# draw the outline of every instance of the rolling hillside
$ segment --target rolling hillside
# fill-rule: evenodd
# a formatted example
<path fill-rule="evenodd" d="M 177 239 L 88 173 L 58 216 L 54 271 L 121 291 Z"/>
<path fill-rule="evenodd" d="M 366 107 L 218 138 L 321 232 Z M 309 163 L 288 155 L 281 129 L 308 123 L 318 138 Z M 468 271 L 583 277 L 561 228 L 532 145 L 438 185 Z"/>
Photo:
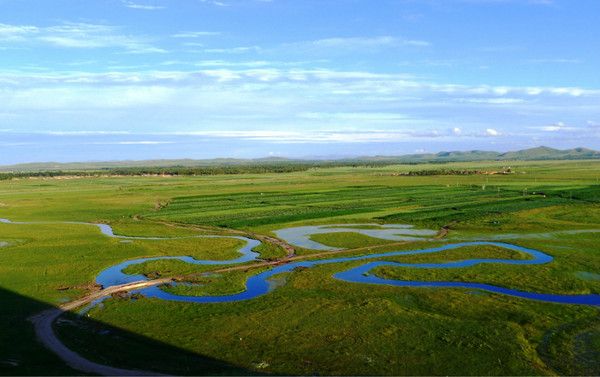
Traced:
<path fill-rule="evenodd" d="M 329 165 L 338 166 L 360 164 L 376 164 L 448 162 L 505 161 L 520 160 L 524 161 L 543 160 L 569 160 L 600 159 L 600 151 L 583 148 L 577 148 L 562 150 L 542 146 L 534 148 L 503 153 L 499 152 L 475 150 L 467 151 L 445 151 L 437 153 L 413 154 L 394 156 L 365 156 L 353 158 L 327 159 L 316 158 L 304 159 L 292 159 L 281 157 L 273 157 L 250 159 L 221 158 L 200 160 L 189 159 L 169 160 L 112 161 L 100 162 L 79 162 L 67 163 L 45 162 L 0 166 L 0 172 L 66 171 L 104 170 L 108 169 L 146 167 L 164 168 L 171 167 L 229 167 L 285 165 L 312 165 L 316 166 Z"/>

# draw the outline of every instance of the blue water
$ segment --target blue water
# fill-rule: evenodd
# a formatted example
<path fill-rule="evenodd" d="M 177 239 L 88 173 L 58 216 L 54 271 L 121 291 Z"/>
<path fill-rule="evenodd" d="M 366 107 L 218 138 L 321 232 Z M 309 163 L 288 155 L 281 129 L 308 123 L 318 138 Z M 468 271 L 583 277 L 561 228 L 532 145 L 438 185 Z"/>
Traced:
<path fill-rule="evenodd" d="M 369 275 L 370 271 L 379 266 L 393 266 L 411 268 L 463 268 L 485 263 L 490 263 L 514 265 L 532 265 L 548 263 L 552 261 L 552 257 L 540 251 L 506 243 L 494 242 L 465 242 L 418 250 L 390 252 L 363 256 L 335 258 L 323 260 L 297 262 L 279 266 L 251 277 L 246 281 L 246 291 L 237 294 L 218 296 L 189 296 L 177 295 L 166 292 L 157 287 L 153 287 L 139 291 L 147 296 L 172 301 L 203 303 L 219 303 L 249 300 L 270 293 L 272 285 L 268 280 L 276 275 L 292 271 L 296 268 L 301 267 L 308 268 L 320 265 L 375 259 L 396 256 L 435 253 L 467 246 L 476 246 L 481 245 L 496 246 L 525 253 L 533 258 L 525 260 L 487 259 L 472 259 L 452 262 L 440 263 L 415 264 L 385 261 L 375 261 L 334 275 L 333 277 L 339 280 L 356 283 L 388 285 L 406 287 L 425 287 L 462 288 L 475 289 L 539 301 L 569 304 L 600 305 L 600 295 L 569 295 L 549 294 L 521 291 L 487 284 L 463 282 L 432 282 L 391 280 Z"/>
<path fill-rule="evenodd" d="M 416 250 L 390 252 L 352 257 L 343 257 L 320 260 L 296 262 L 282 265 L 248 278 L 245 291 L 236 294 L 217 296 L 189 296 L 177 295 L 163 291 L 158 287 L 151 287 L 136 291 L 150 297 L 174 301 L 202 303 L 221 303 L 248 300 L 267 294 L 272 290 L 274 285 L 270 280 L 273 276 L 292 271 L 299 267 L 309 268 L 327 264 L 370 260 L 398 256 L 436 253 L 468 246 L 495 246 L 528 254 L 532 258 L 524 260 L 494 259 L 476 259 L 439 263 L 405 263 L 381 260 L 372 261 L 351 269 L 332 275 L 336 279 L 352 283 L 371 284 L 406 287 L 441 288 L 462 288 L 473 289 L 544 302 L 600 306 L 600 295 L 591 294 L 585 295 L 570 295 L 550 294 L 522 291 L 482 283 L 438 281 L 439 282 L 392 280 L 372 275 L 371 271 L 376 267 L 385 266 L 426 269 L 443 268 L 467 268 L 478 264 L 535 265 L 550 263 L 554 258 L 540 251 L 502 242 L 474 241 L 449 244 L 443 246 Z M 240 250 L 241 255 L 238 259 L 220 261 L 210 260 L 197 260 L 188 256 L 143 258 L 127 261 L 106 269 L 99 274 L 96 281 L 105 287 L 148 279 L 141 275 L 128 275 L 122 272 L 128 266 L 155 260 L 180 260 L 187 263 L 206 265 L 221 265 L 241 263 L 255 260 L 259 255 L 251 250 L 259 245 L 259 241 L 242 237 L 232 237 L 246 241 L 246 245 Z M 306 242 L 310 234 L 334 231 L 353 231 L 381 238 L 390 237 L 422 236 L 432 235 L 432 231 L 411 229 L 405 225 L 390 225 L 377 229 L 353 229 L 351 224 L 338 227 L 330 225 L 321 227 L 300 227 L 288 232 L 284 230 L 276 232 L 281 236 L 289 236 L 291 241 Z M 77 222 L 64 222 L 62 223 L 92 225 L 98 227 L 105 236 L 127 239 L 145 239 L 156 240 L 187 238 L 220 237 L 224 236 L 200 236 L 168 238 L 116 236 L 109 225 Z M 43 224 L 48 222 L 28 223 L 24 222 L 14 223 L 6 219 L 0 219 L 0 223 L 23 224 Z M 317 243 L 318 247 L 330 248 Z"/>
<path fill-rule="evenodd" d="M 231 236 L 196 236 L 204 238 L 235 238 L 247 242 L 239 251 L 242 255 L 238 258 L 229 260 L 198 260 L 192 257 L 186 256 L 171 256 L 144 258 L 126 261 L 106 269 L 97 276 L 96 282 L 106 287 L 144 280 L 148 280 L 144 275 L 131 275 L 121 272 L 129 266 L 157 260 L 179 260 L 190 264 L 207 265 L 222 265 L 243 263 L 254 260 L 260 255 L 253 251 L 254 248 L 260 245 L 259 241 L 245 237 Z"/>

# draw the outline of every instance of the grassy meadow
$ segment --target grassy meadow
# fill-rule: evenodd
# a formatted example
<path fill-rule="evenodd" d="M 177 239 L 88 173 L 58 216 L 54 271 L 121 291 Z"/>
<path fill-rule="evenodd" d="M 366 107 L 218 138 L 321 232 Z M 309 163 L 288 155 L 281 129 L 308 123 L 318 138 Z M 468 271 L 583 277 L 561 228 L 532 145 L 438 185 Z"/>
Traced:
<path fill-rule="evenodd" d="M 199 259 L 233 259 L 242 243 L 236 239 L 121 240 L 103 236 L 96 227 L 73 224 L 55 224 L 54 220 L 110 223 L 117 234 L 134 236 L 185 237 L 206 233 L 221 234 L 232 228 L 272 236 L 275 230 L 293 226 L 349 223 L 412 224 L 419 228 L 450 229 L 444 240 L 399 243 L 348 232 L 313 235 L 312 240 L 337 248 L 352 249 L 342 256 L 426 248 L 454 241 L 487 240 L 510 233 L 511 237 L 502 241 L 540 250 L 555 258 L 549 265 L 516 266 L 488 264 L 456 269 L 415 269 L 385 266 L 373 271 L 380 276 L 402 280 L 457 281 L 478 282 L 537 292 L 568 294 L 600 294 L 600 233 L 571 231 L 600 230 L 600 161 L 513 161 L 320 168 L 297 172 L 178 177 L 88 177 L 24 178 L 0 181 L 0 219 L 49 222 L 29 225 L 0 224 L 0 374 L 79 374 L 37 343 L 28 317 L 47 307 L 78 298 L 90 291 L 98 272 L 128 259 L 172 255 L 189 255 Z M 332 275 L 364 263 L 346 262 L 280 274 L 275 291 L 249 301 L 221 304 L 201 304 L 170 302 L 136 296 L 110 298 L 83 317 L 68 313 L 54 327 L 68 347 L 92 360 L 116 366 L 176 374 L 467 375 L 600 375 L 600 314 L 597 307 L 543 303 L 467 289 L 404 288 L 350 283 L 332 279 Z M 162 260 L 129 267 L 127 272 L 158 276 L 197 274 L 187 280 L 201 285 L 164 288 L 177 294 L 228 294 L 243 291 L 246 278 L 264 269 L 246 269 L 204 276 L 198 273 L 216 270 L 220 266 L 200 266 Z M 524 259 L 529 256 L 497 247 L 468 247 L 434 254 L 382 258 L 410 263 L 443 262 L 474 258 Z M 510 164 L 511 174 L 423 175 L 405 173 L 444 168 L 502 171 Z M 283 257 L 286 253 L 270 244 L 256 248 L 264 260 Z M 297 248 L 297 256 L 322 252 Z"/>

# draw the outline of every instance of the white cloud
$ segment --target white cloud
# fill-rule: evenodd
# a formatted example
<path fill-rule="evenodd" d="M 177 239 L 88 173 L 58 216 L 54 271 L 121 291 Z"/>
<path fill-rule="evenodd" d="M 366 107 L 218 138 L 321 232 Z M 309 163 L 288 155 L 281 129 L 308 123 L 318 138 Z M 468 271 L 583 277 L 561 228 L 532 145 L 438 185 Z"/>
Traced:
<path fill-rule="evenodd" d="M 66 22 L 62 24 L 46 27 L 41 27 L 22 25 L 14 25 L 0 24 L 0 42 L 23 45 L 45 44 L 56 47 L 65 48 L 89 49 L 96 48 L 119 48 L 131 53 L 165 53 L 165 50 L 152 45 L 148 40 L 140 37 L 123 34 L 118 27 L 103 24 L 77 23 Z"/>
<path fill-rule="evenodd" d="M 306 112 L 297 114 L 297 117 L 303 119 L 317 120 L 323 122 L 327 121 L 342 122 L 346 121 L 357 122 L 397 123 L 401 122 L 405 122 L 408 120 L 414 121 L 404 114 L 398 113 L 387 113 L 365 112 Z"/>
<path fill-rule="evenodd" d="M 543 90 L 542 88 L 532 87 L 527 87 L 529 88 L 525 88 L 525 93 L 531 96 L 535 96 L 540 94 L 544 91 Z"/>
<path fill-rule="evenodd" d="M 30 142 L 0 142 L 0 146 L 9 147 L 22 146 L 26 146 L 39 145 L 38 143 Z"/>
<path fill-rule="evenodd" d="M 241 47 L 221 48 L 212 48 L 204 49 L 203 51 L 207 53 L 212 53 L 233 54 L 240 54 L 250 52 L 258 52 L 262 49 L 258 46 L 239 46 Z"/>
<path fill-rule="evenodd" d="M 436 96 L 443 97 L 456 103 L 516 105 L 531 106 L 550 101 L 559 106 L 559 98 L 566 97 L 579 98 L 593 106 L 592 102 L 600 96 L 600 90 L 577 88 L 549 87 L 502 87 L 441 84 L 421 80 L 410 75 L 377 73 L 362 71 L 340 71 L 323 69 L 277 68 L 272 66 L 280 63 L 259 60 L 249 61 L 203 60 L 195 62 L 167 61 L 164 65 L 186 64 L 203 68 L 197 71 L 168 71 L 164 70 L 140 71 L 143 67 L 133 66 L 136 72 L 127 72 L 119 71 L 99 73 L 75 72 L 52 73 L 48 72 L 0 72 L 0 86 L 7 85 L 16 87 L 33 86 L 41 87 L 51 85 L 83 83 L 101 85 L 121 85 L 125 83 L 142 86 L 149 85 L 198 85 L 205 86 L 215 82 L 228 82 L 242 87 L 266 82 L 284 87 L 296 86 L 300 90 L 308 90 L 318 84 L 327 93 L 343 96 L 385 96 L 392 100 L 396 96 Z M 275 90 L 276 86 L 262 89 Z M 535 102 L 529 99 L 536 96 Z"/>
<path fill-rule="evenodd" d="M 192 64 L 198 67 L 263 67 L 272 65 L 272 63 L 267 61 L 235 61 L 235 62 L 220 60 L 201 60 Z"/>
<path fill-rule="evenodd" d="M 365 52 L 379 50 L 385 48 L 416 47 L 425 47 L 430 46 L 429 42 L 422 40 L 416 40 L 386 35 L 382 36 L 366 37 L 336 37 L 313 40 L 288 43 L 281 45 L 277 49 L 295 53 L 311 53 L 332 54 L 359 51 Z"/>
<path fill-rule="evenodd" d="M 282 143 L 352 143 L 404 141 L 412 139 L 416 136 L 409 131 L 394 131 L 372 130 L 359 131 L 353 130 L 322 131 L 316 130 L 290 131 L 262 130 L 252 130 L 250 131 L 205 131 L 187 132 L 175 133 L 178 135 L 201 136 L 221 138 L 225 138 L 242 139 L 260 141 Z"/>
<path fill-rule="evenodd" d="M 545 132 L 554 132 L 573 131 L 578 130 L 578 128 L 576 127 L 568 126 L 563 122 L 557 122 L 552 124 L 540 127 L 533 127 L 534 129 L 538 129 Z"/>
<path fill-rule="evenodd" d="M 258 141 L 274 143 L 311 143 L 315 144 L 326 143 L 383 143 L 434 139 L 450 140 L 458 136 L 441 130 L 433 129 L 422 129 L 406 128 L 378 129 L 369 128 L 357 129 L 353 128 L 321 129 L 308 128 L 301 130 L 282 130 L 264 129 L 242 130 L 200 130 L 155 132 L 109 131 L 45 131 L 33 132 L 36 134 L 56 136 L 111 136 L 126 135 L 133 137 L 171 138 L 176 136 L 178 141 L 182 137 L 206 139 L 228 139 Z M 116 145 L 145 145 L 172 144 L 177 142 L 170 140 L 138 140 L 110 141 L 94 142 L 89 144 Z M 472 133 L 467 136 L 471 138 L 486 136 L 482 134 Z M 12 134 L 19 134 L 19 132 L 6 131 Z"/>
<path fill-rule="evenodd" d="M 554 132 L 559 131 L 565 128 L 565 124 L 562 122 L 558 122 L 552 125 L 546 126 L 541 127 L 541 130 L 549 132 Z"/>
<path fill-rule="evenodd" d="M 375 37 L 364 37 L 328 38 L 305 42 L 299 42 L 301 43 L 323 48 L 341 48 L 358 49 L 367 47 L 404 46 L 429 46 L 431 43 L 420 40 L 413 40 L 389 36 L 379 36 Z"/>
<path fill-rule="evenodd" d="M 104 88 L 100 90 L 96 87 L 85 87 L 78 88 L 61 87 L 49 88 L 30 88 L 13 92 L 8 96 L 0 90 L 0 99 L 4 106 L 20 110 L 30 109 L 58 111 L 62 110 L 79 111 L 95 109 L 127 109 L 132 110 L 132 108 L 168 102 L 176 89 L 156 86 L 149 86 L 141 90 L 136 87 L 129 86 Z"/>
<path fill-rule="evenodd" d="M 222 1 L 216 0 L 200 0 L 201 3 L 204 3 L 220 7 L 226 7 L 230 6 L 230 4 Z"/>
<path fill-rule="evenodd" d="M 340 95 L 432 95 L 444 96 L 454 101 L 478 104 L 520 104 L 526 102 L 528 97 L 534 95 L 532 87 L 500 87 L 439 84 L 421 80 L 404 74 L 386 74 L 361 71 L 340 71 L 321 69 L 277 68 L 269 66 L 278 63 L 258 60 L 237 62 L 221 60 L 204 60 L 188 63 L 200 67 L 217 67 L 213 69 L 203 69 L 196 71 L 171 71 L 159 70 L 151 71 L 90 73 L 82 72 L 42 73 L 20 72 L 16 73 L 0 72 L 0 85 L 25 86 L 41 86 L 76 83 L 83 83 L 103 85 L 116 85 L 126 83 L 141 85 L 167 85 L 175 83 L 189 85 L 209 85 L 211 80 L 234 82 L 241 86 L 265 82 L 277 83 L 284 86 L 293 84 L 301 88 L 308 89 L 315 85 L 324 85 L 330 92 Z M 589 98 L 591 100 L 600 96 L 600 90 L 578 88 L 540 87 L 535 89 L 535 96 L 545 100 L 557 97 Z M 170 65 L 187 62 L 170 61 L 165 65 Z M 493 97 L 480 97 L 483 93 Z M 225 67 L 241 67 L 237 69 Z"/>
<path fill-rule="evenodd" d="M 209 36 L 214 36 L 222 34 L 220 32 L 210 31 L 183 31 L 185 32 L 180 32 L 171 36 L 174 38 L 197 38 Z"/>
<path fill-rule="evenodd" d="M 467 103 L 484 104 L 505 105 L 508 104 L 516 104 L 525 102 L 525 100 L 521 98 L 461 98 L 458 101 Z M 505 88 L 501 88 L 503 93 L 508 93 Z"/>
<path fill-rule="evenodd" d="M 81 136 L 114 135 L 126 135 L 132 133 L 128 131 L 84 131 L 80 130 L 78 131 L 50 131 L 42 132 L 45 134 L 59 136 Z"/>
<path fill-rule="evenodd" d="M 168 141 L 117 141 L 113 142 L 97 142 L 89 143 L 87 144 L 100 145 L 156 145 L 169 144 L 173 144 L 176 142 Z"/>
<path fill-rule="evenodd" d="M 188 136 L 218 138 L 225 138 L 250 140 L 279 143 L 383 143 L 430 139 L 451 139 L 460 135 L 454 135 L 445 131 L 434 129 L 428 129 L 420 130 L 412 128 L 392 129 L 370 129 L 366 128 L 361 130 L 340 128 L 335 130 L 328 130 L 306 129 L 300 131 L 256 130 L 189 131 L 162 133 L 162 135 Z M 465 136 L 472 138 L 478 138 L 484 136 L 500 136 L 500 132 L 495 135 L 471 133 Z"/>
<path fill-rule="evenodd" d="M 528 63 L 535 64 L 578 64 L 582 62 L 580 59 L 555 58 L 547 58 L 545 59 L 531 59 L 527 60 Z"/>
<path fill-rule="evenodd" d="M 252 52 L 256 53 L 260 52 L 269 53 L 277 52 L 292 53 L 323 53 L 328 54 L 343 53 L 355 51 L 373 51 L 388 48 L 396 48 L 409 46 L 418 47 L 426 47 L 431 45 L 428 41 L 404 38 L 385 35 L 384 36 L 364 37 L 335 37 L 304 41 L 285 43 L 275 47 L 267 48 L 255 45 L 249 46 L 221 47 L 216 47 L 203 49 L 202 52 L 209 53 L 236 54 L 248 53 Z M 183 38 L 192 38 L 209 35 L 210 32 L 184 32 L 173 35 L 174 37 Z"/>
<path fill-rule="evenodd" d="M 128 130 L 134 134 L 144 131 L 189 131 L 239 128 L 239 132 L 251 130 L 262 130 L 267 133 L 232 134 L 228 137 L 301 143 L 355 139 L 371 142 L 418 140 L 466 140 L 474 138 L 515 136 L 549 137 L 550 127 L 560 127 L 553 120 L 564 116 L 565 123 L 586 122 L 574 119 L 596 119 L 600 114 L 597 104 L 600 99 L 600 90 L 582 89 L 579 96 L 573 96 L 559 88 L 539 87 L 533 96 L 530 87 L 510 87 L 476 86 L 435 83 L 402 74 L 272 67 L 265 61 L 240 62 L 240 67 L 234 67 L 235 61 L 195 61 L 200 68 L 196 70 L 156 70 L 129 72 L 117 71 L 100 73 L 70 72 L 59 73 L 43 72 L 0 72 L 0 100 L 3 112 L 17 115 L 3 120 L 3 127 L 16 129 L 24 124 L 36 124 L 34 129 L 55 126 L 55 131 L 69 131 L 79 126 L 78 119 L 86 119 L 86 125 L 105 131 L 121 131 L 124 124 L 132 126 Z M 582 135 L 592 135 L 592 127 L 582 127 Z M 48 126 L 38 126 L 41 113 Z M 310 129 L 328 129 L 319 133 Z M 165 67 L 179 62 L 171 61 Z M 274 130 L 285 134 L 273 134 Z"/>
<path fill-rule="evenodd" d="M 554 132 L 562 130 L 562 128 L 558 126 L 543 126 L 545 127 L 541 127 L 541 130 L 549 132 Z"/>
<path fill-rule="evenodd" d="M 0 41 L 10 42 L 21 41 L 27 36 L 39 33 L 40 29 L 34 26 L 20 25 L 14 25 L 4 24 L 0 23 Z"/>
<path fill-rule="evenodd" d="M 132 1 L 124 0 L 122 0 L 123 5 L 128 8 L 142 10 L 161 10 L 166 8 L 165 6 L 153 5 L 136 3 Z"/>

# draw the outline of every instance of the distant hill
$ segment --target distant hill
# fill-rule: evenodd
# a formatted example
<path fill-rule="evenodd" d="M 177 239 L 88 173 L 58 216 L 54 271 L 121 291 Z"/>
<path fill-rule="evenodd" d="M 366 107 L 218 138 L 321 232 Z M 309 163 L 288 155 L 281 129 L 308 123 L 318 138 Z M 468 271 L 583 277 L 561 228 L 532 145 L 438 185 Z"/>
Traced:
<path fill-rule="evenodd" d="M 474 150 L 470 151 L 453 151 L 447 152 L 445 151 L 433 154 L 416 154 L 400 156 L 398 158 L 399 160 L 407 162 L 451 162 L 474 161 L 496 160 L 501 155 L 499 152 L 487 151 Z"/>
<path fill-rule="evenodd" d="M 594 150 L 583 148 L 578 148 L 562 150 L 541 146 L 535 148 L 503 153 L 491 151 L 471 150 L 473 151 L 456 151 L 422 154 L 414 154 L 399 156 L 388 156 L 360 157 L 354 160 L 361 161 L 396 161 L 400 163 L 452 162 L 496 161 L 509 161 L 520 160 L 524 161 L 541 160 L 567 160 L 590 159 L 600 159 L 600 152 Z"/>
<path fill-rule="evenodd" d="M 541 160 L 567 160 L 600 159 L 600 151 L 583 148 L 578 148 L 562 150 L 542 146 L 534 148 L 504 153 L 499 152 L 475 150 L 467 151 L 447 151 L 436 153 L 412 154 L 397 156 L 366 156 L 353 158 L 301 159 L 292 159 L 281 157 L 271 157 L 252 159 L 221 158 L 200 160 L 188 159 L 92 162 L 60 163 L 52 162 L 34 163 L 0 166 L 0 172 L 65 171 L 78 171 L 144 167 L 166 168 L 173 167 L 191 168 L 196 167 L 228 167 L 274 165 L 332 165 L 337 166 L 359 164 L 427 163 L 460 162 L 491 161 L 507 161 L 520 160 L 524 161 Z"/>
<path fill-rule="evenodd" d="M 100 162 L 79 162 L 63 163 L 53 162 L 25 163 L 21 164 L 0 166 L 0 171 L 50 171 L 57 170 L 70 171 L 93 170 L 140 167 L 193 167 L 204 166 L 208 167 L 219 166 L 230 166 L 253 165 L 281 163 L 292 161 L 301 161 L 278 157 L 266 157 L 268 158 L 248 159 L 220 158 L 203 160 L 185 159 L 141 160 L 108 161 Z"/>
<path fill-rule="evenodd" d="M 500 159 L 513 160 L 558 160 L 589 159 L 596 159 L 600 158 L 600 152 L 594 150 L 583 148 L 577 148 L 564 150 L 560 150 L 542 146 L 540 147 L 534 148 L 513 152 L 504 153 L 500 155 Z"/>

